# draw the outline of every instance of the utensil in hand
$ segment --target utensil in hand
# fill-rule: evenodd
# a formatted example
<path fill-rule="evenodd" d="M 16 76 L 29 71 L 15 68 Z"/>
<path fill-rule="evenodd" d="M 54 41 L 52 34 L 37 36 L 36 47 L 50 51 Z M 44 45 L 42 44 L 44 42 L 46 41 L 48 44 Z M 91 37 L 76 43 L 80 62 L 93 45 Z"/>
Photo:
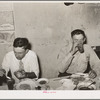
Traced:
<path fill-rule="evenodd" d="M 11 78 L 7 78 L 7 85 L 9 90 L 13 90 L 13 85 L 14 87 L 15 80 Z"/>

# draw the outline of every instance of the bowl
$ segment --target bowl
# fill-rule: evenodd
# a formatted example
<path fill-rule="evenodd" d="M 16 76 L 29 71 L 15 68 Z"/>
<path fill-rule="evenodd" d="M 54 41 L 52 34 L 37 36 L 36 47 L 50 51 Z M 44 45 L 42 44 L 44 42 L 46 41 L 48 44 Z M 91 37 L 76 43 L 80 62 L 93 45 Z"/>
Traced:
<path fill-rule="evenodd" d="M 86 86 L 82 85 L 84 86 L 80 86 L 79 85 L 78 90 L 96 90 L 96 86 L 93 84 L 90 86 Z"/>
<path fill-rule="evenodd" d="M 41 85 L 47 84 L 49 82 L 48 79 L 44 78 L 41 78 L 36 81 Z"/>
<path fill-rule="evenodd" d="M 95 84 L 93 84 L 90 82 L 82 82 L 77 85 L 78 90 L 96 90 L 96 88 Z"/>
<path fill-rule="evenodd" d="M 30 79 L 26 79 L 28 80 L 24 80 L 15 85 L 14 89 L 15 87 L 15 90 L 37 90 L 34 88 L 38 85 L 35 83 L 36 82 Z"/>

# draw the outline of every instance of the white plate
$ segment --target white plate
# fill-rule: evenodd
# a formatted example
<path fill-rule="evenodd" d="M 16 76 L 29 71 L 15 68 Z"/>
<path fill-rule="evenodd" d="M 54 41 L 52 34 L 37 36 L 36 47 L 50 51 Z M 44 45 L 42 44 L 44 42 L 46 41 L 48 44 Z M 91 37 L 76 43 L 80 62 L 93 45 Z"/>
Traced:
<path fill-rule="evenodd" d="M 81 76 L 86 78 L 90 76 L 89 75 L 84 73 L 74 73 L 76 74 L 72 74 L 71 77 L 81 77 Z"/>

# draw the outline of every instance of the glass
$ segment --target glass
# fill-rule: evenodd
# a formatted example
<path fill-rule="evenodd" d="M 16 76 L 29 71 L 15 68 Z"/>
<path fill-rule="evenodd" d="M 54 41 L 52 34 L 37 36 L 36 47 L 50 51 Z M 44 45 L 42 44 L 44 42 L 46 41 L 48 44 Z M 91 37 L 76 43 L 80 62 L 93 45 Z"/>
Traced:
<path fill-rule="evenodd" d="M 7 85 L 9 90 L 13 90 L 14 86 L 14 80 L 12 79 L 7 79 Z"/>
<path fill-rule="evenodd" d="M 3 82 L 3 78 L 4 77 L 0 76 L 0 86 L 2 86 Z"/>

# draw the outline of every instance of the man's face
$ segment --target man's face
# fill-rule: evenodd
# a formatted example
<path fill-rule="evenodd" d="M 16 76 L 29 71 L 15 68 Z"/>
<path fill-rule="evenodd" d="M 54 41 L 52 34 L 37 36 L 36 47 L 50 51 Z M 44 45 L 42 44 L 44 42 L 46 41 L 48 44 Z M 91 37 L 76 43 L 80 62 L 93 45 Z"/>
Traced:
<path fill-rule="evenodd" d="M 75 35 L 72 37 L 73 41 L 73 43 L 77 43 L 79 46 L 79 44 L 83 44 L 85 40 L 84 36 L 81 34 L 77 35 Z"/>
<path fill-rule="evenodd" d="M 15 48 L 16 47 L 13 48 L 15 56 L 18 60 L 20 60 L 26 55 L 27 51 L 28 50 L 26 50 L 22 47 L 17 47 Z"/>

